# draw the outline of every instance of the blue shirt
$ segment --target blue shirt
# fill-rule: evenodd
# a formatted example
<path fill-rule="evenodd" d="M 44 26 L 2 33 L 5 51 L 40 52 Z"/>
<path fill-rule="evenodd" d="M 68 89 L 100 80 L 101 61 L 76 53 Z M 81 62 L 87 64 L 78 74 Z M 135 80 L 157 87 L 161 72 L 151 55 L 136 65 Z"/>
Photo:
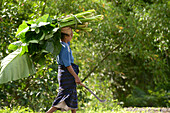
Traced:
<path fill-rule="evenodd" d="M 70 45 L 70 42 L 66 43 L 65 42 L 61 42 L 62 47 L 60 52 L 58 56 L 57 57 L 57 63 L 60 65 L 64 65 L 66 67 L 70 66 L 72 62 L 73 64 L 74 62 L 74 57 L 73 57 L 71 49 L 69 45 Z"/>

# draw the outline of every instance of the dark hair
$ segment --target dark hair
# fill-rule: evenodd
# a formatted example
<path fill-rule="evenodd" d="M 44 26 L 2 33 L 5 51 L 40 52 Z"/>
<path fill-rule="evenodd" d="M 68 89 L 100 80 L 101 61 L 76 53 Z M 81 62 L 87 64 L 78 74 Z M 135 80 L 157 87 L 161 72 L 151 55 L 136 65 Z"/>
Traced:
<path fill-rule="evenodd" d="M 63 33 L 61 33 L 61 39 L 64 39 L 65 34 L 67 36 L 68 36 L 70 35 Z"/>

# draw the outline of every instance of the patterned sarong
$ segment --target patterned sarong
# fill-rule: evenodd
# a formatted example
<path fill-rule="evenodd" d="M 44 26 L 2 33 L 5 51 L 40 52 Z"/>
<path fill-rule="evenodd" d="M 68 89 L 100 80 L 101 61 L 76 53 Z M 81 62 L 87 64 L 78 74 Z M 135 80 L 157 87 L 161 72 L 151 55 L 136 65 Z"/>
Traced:
<path fill-rule="evenodd" d="M 74 76 L 70 74 L 66 67 L 62 65 L 59 65 L 58 68 L 58 77 L 59 87 L 59 91 L 57 96 L 55 100 L 54 101 L 52 106 L 55 107 L 56 107 L 62 110 L 66 111 L 72 109 L 77 109 L 78 102 L 76 101 L 78 100 L 77 97 L 77 93 L 75 80 Z M 78 76 L 79 70 L 77 65 L 72 63 L 72 67 Z"/>

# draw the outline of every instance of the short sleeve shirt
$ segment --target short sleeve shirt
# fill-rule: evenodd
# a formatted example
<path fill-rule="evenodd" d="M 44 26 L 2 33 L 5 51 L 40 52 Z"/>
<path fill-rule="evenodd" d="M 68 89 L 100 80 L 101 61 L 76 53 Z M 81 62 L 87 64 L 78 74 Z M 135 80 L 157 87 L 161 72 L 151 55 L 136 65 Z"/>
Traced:
<path fill-rule="evenodd" d="M 61 42 L 62 47 L 60 52 L 58 56 L 57 57 L 57 61 L 59 65 L 64 65 L 66 67 L 70 66 L 72 62 L 73 64 L 74 62 L 74 57 L 73 57 L 71 49 L 69 45 L 70 45 L 70 42 L 66 43 L 65 42 Z"/>

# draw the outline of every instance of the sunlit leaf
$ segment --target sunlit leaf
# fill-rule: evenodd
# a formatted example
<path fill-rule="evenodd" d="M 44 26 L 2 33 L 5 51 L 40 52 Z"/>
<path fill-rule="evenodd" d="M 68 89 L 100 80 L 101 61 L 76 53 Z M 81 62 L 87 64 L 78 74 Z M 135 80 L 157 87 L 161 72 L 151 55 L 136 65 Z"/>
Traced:
<path fill-rule="evenodd" d="M 49 14 L 45 14 L 47 15 L 44 15 L 36 20 L 36 24 L 39 24 L 41 22 L 48 22 L 49 16 Z"/>
<path fill-rule="evenodd" d="M 36 26 L 39 27 L 44 26 L 50 24 L 50 22 L 38 22 L 40 23 Z"/>
<path fill-rule="evenodd" d="M 21 41 L 17 41 L 12 43 L 8 46 L 8 49 L 13 50 L 15 50 L 19 48 L 20 45 L 21 47 L 22 42 Z"/>
<path fill-rule="evenodd" d="M 21 25 L 19 27 L 16 33 L 16 36 L 20 35 L 23 31 L 24 32 L 28 31 L 29 28 L 25 21 L 23 21 Z"/>
<path fill-rule="evenodd" d="M 38 43 L 40 41 L 36 40 L 31 40 L 27 43 Z"/>

